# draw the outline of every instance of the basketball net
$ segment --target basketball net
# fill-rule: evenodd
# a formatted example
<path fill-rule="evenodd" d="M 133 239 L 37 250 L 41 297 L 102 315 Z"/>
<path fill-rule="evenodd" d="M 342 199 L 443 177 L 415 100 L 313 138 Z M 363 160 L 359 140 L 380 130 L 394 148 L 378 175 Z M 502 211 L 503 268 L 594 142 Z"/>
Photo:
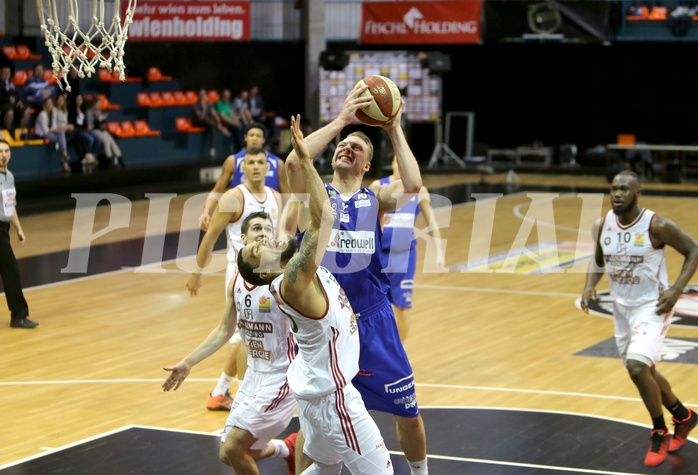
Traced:
<path fill-rule="evenodd" d="M 96 67 L 105 68 L 118 74 L 121 81 L 125 81 L 124 46 L 127 40 L 127 31 L 135 12 L 137 0 L 129 0 L 123 21 L 120 16 L 120 0 L 114 0 L 114 12 L 109 26 L 105 26 L 105 9 L 104 0 L 93 0 L 91 27 L 83 33 L 79 26 L 79 17 L 78 0 L 68 0 L 68 23 L 63 30 L 59 22 L 59 12 L 56 6 L 57 0 L 37 0 L 37 7 L 42 31 L 45 37 L 45 43 L 53 57 L 52 66 L 54 77 L 59 79 L 58 83 L 62 90 L 64 82 L 66 91 L 71 90 L 68 80 L 68 73 L 74 65 L 80 78 L 89 77 L 96 72 Z M 58 0 L 62 5 L 65 0 Z"/>

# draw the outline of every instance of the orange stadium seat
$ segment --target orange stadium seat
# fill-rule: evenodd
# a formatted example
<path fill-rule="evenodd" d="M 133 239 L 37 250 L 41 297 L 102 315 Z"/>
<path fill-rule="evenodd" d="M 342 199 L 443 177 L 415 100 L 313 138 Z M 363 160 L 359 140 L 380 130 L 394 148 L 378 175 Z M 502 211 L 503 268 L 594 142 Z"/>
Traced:
<path fill-rule="evenodd" d="M 136 134 L 135 128 L 132 122 L 127 120 L 126 121 L 122 121 L 121 124 L 122 136 L 125 138 L 134 137 Z"/>
<path fill-rule="evenodd" d="M 2 47 L 2 51 L 8 58 L 12 60 L 17 59 L 17 51 L 15 46 L 13 45 L 5 45 L 3 46 Z"/>
<path fill-rule="evenodd" d="M 617 143 L 618 145 L 629 146 L 635 146 L 636 144 L 636 138 L 634 134 L 618 134 L 617 137 Z"/>
<path fill-rule="evenodd" d="M 135 131 L 135 135 L 139 137 L 148 136 L 159 136 L 161 131 L 151 130 L 145 120 L 136 120 L 134 123 Z"/>
<path fill-rule="evenodd" d="M 120 105 L 110 103 L 106 94 L 97 94 L 97 99 L 101 100 L 101 110 L 116 110 L 120 109 Z"/>
<path fill-rule="evenodd" d="M 216 90 L 208 90 L 206 96 L 207 96 L 207 100 L 213 104 L 214 104 L 219 100 L 220 96 L 218 91 Z"/>
<path fill-rule="evenodd" d="M 25 60 L 37 60 L 42 59 L 42 56 L 38 54 L 33 54 L 30 50 L 27 45 L 16 45 L 16 59 Z"/>
<path fill-rule="evenodd" d="M 649 15 L 649 9 L 645 6 L 631 6 L 628 11 L 626 15 L 626 20 L 633 21 L 643 21 L 648 19 Z"/>
<path fill-rule="evenodd" d="M 162 74 L 158 67 L 150 67 L 148 70 L 148 78 L 149 80 L 154 82 L 159 81 L 167 81 L 172 80 L 172 76 L 166 76 Z"/>
<path fill-rule="evenodd" d="M 668 9 L 666 6 L 653 6 L 648 16 L 648 20 L 657 21 L 664 21 L 667 19 Z"/>
<path fill-rule="evenodd" d="M 53 70 L 51 69 L 45 69 L 43 72 L 43 76 L 46 81 L 50 84 L 55 84 L 59 81 L 58 80 L 55 76 L 54 78 Z M 59 74 L 59 79 L 60 77 L 60 72 Z"/>
<path fill-rule="evenodd" d="M 23 86 L 26 82 L 28 78 L 28 75 L 26 71 L 22 70 L 16 70 L 13 79 L 13 83 L 17 86 Z"/>
<path fill-rule="evenodd" d="M 140 107 L 150 107 L 150 99 L 148 93 L 144 92 L 141 92 L 137 94 L 137 102 Z"/>
<path fill-rule="evenodd" d="M 162 92 L 160 96 L 161 96 L 162 106 L 174 106 L 175 102 L 173 94 L 170 92 Z"/>
<path fill-rule="evenodd" d="M 113 82 L 113 78 L 112 73 L 108 70 L 104 68 L 100 68 L 98 71 L 98 77 L 101 82 Z M 117 79 L 118 81 L 118 76 Z"/>
<path fill-rule="evenodd" d="M 155 91 L 149 93 L 150 107 L 160 107 L 164 104 L 162 104 L 162 99 L 159 92 Z"/>
<path fill-rule="evenodd" d="M 185 92 L 185 96 L 187 101 L 187 105 L 192 105 L 197 102 L 198 98 L 198 96 L 196 92 L 192 90 L 189 90 Z"/>
<path fill-rule="evenodd" d="M 190 119 L 186 117 L 177 117 L 176 120 L 176 129 L 180 132 L 191 133 L 195 133 L 204 132 L 206 128 L 200 127 L 194 127 L 192 124 Z"/>
<path fill-rule="evenodd" d="M 183 91 L 176 91 L 173 93 L 174 105 L 188 105 L 186 96 L 185 95 Z"/>
<path fill-rule="evenodd" d="M 111 121 L 107 123 L 107 130 L 111 133 L 120 138 L 123 138 L 123 131 L 122 131 L 120 123 L 116 121 Z"/>

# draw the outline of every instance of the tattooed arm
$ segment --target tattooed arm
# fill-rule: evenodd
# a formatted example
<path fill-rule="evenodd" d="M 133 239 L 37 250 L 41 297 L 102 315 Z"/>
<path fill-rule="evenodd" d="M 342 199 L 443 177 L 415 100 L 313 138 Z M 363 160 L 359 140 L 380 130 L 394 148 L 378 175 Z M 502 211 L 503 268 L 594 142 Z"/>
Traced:
<path fill-rule="evenodd" d="M 305 232 L 300 250 L 288 263 L 284 269 L 284 279 L 281 286 L 281 290 L 289 304 L 305 315 L 313 317 L 322 317 L 325 313 L 327 304 L 325 299 L 325 295 L 316 276 L 316 272 L 327 246 L 331 225 L 323 225 L 323 222 L 332 222 L 332 214 L 330 209 L 328 196 L 323 183 L 313 164 L 300 128 L 300 116 L 292 117 L 292 141 L 294 150 L 298 156 L 306 186 L 308 198 L 308 213 L 311 221 Z"/>

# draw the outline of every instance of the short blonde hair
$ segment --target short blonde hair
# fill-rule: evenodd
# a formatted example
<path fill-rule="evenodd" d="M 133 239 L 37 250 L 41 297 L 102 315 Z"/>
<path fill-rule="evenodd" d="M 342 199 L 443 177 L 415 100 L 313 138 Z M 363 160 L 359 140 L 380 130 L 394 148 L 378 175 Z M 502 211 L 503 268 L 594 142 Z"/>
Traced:
<path fill-rule="evenodd" d="M 354 136 L 357 137 L 365 142 L 367 146 L 367 160 L 371 163 L 373 156 L 374 152 L 374 148 L 372 143 L 369 137 L 363 132 L 358 131 L 351 133 L 346 137 L 350 137 Z"/>

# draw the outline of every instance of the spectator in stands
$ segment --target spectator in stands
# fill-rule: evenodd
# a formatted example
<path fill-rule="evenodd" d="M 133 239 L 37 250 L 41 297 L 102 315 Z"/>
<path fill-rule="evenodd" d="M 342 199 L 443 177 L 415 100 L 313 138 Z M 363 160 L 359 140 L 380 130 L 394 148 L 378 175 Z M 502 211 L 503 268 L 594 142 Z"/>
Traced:
<path fill-rule="evenodd" d="M 112 134 L 107 130 L 106 121 L 109 114 L 101 109 L 102 100 L 99 97 L 94 100 L 86 100 L 85 105 L 87 125 L 87 129 L 91 132 L 100 136 L 104 153 L 110 165 L 114 167 L 127 168 L 122 159 L 122 154 L 121 150 Z"/>
<path fill-rule="evenodd" d="M 248 108 L 247 99 L 248 101 L 249 94 L 247 90 L 241 90 L 240 95 L 235 98 L 232 106 L 233 112 L 237 114 L 243 124 L 243 128 L 246 132 L 248 126 L 254 121 Z"/>
<path fill-rule="evenodd" d="M 234 111 L 231 97 L 231 93 L 229 89 L 222 89 L 219 100 L 215 103 L 215 108 L 224 126 L 231 132 L 234 143 L 234 152 L 235 152 L 244 147 L 244 138 L 242 130 L 242 125 L 238 116 Z"/>
<path fill-rule="evenodd" d="M 67 96 L 65 92 L 61 92 L 55 96 L 54 117 L 54 122 L 57 127 L 64 130 L 66 141 L 66 152 L 67 150 L 67 145 L 78 140 L 75 136 L 74 125 L 68 122 Z M 69 174 L 72 170 L 69 157 L 69 155 L 66 160 L 62 160 L 63 171 Z"/>
<path fill-rule="evenodd" d="M 223 124 L 218 114 L 212 104 L 207 100 L 207 93 L 205 89 L 200 89 L 197 102 L 192 107 L 192 125 L 199 127 L 204 127 L 210 144 L 210 157 L 215 159 L 215 135 L 216 129 L 227 137 L 232 135 Z"/>
<path fill-rule="evenodd" d="M 66 136 L 67 124 L 58 124 L 59 114 L 57 114 L 54 105 L 54 100 L 51 96 L 44 99 L 43 106 L 36 119 L 35 126 L 35 132 L 38 136 L 48 140 L 53 143 L 57 144 L 61 157 L 62 166 L 64 171 L 69 171 L 70 167 L 68 159 L 67 144 Z"/>
<path fill-rule="evenodd" d="M 84 108 L 84 97 L 80 95 L 75 98 L 76 101 L 74 110 L 69 111 L 69 122 L 74 124 L 75 135 L 81 139 L 85 147 L 85 153 L 81 160 L 83 167 L 83 171 L 89 171 L 96 167 L 99 163 L 96 157 L 98 155 L 102 145 L 100 136 L 87 129 L 87 120 Z"/>
<path fill-rule="evenodd" d="M 257 122 L 266 123 L 266 111 L 264 102 L 263 98 L 259 94 L 259 87 L 255 85 L 250 88 L 249 92 L 249 96 L 247 99 L 247 103 L 252 119 Z"/>
<path fill-rule="evenodd" d="M 25 98 L 28 105 L 34 108 L 39 109 L 43 108 L 44 100 L 55 95 L 55 90 L 44 77 L 44 69 L 42 63 L 35 63 L 32 70 L 32 75 L 28 77 L 24 87 L 25 89 Z"/>
<path fill-rule="evenodd" d="M 247 100 L 248 108 L 254 121 L 259 122 L 266 125 L 268 131 L 268 135 L 267 139 L 269 143 L 277 143 L 279 132 L 275 122 L 275 117 L 267 117 L 267 112 L 264 101 L 259 92 L 259 88 L 257 85 L 253 85 L 249 91 L 249 96 Z"/>
<path fill-rule="evenodd" d="M 2 119 L 2 126 L 9 131 L 12 132 L 17 125 L 24 130 L 28 128 L 31 115 L 31 110 L 18 95 L 18 91 L 12 80 L 11 68 L 3 65 L 0 69 L 0 112 Z"/>

